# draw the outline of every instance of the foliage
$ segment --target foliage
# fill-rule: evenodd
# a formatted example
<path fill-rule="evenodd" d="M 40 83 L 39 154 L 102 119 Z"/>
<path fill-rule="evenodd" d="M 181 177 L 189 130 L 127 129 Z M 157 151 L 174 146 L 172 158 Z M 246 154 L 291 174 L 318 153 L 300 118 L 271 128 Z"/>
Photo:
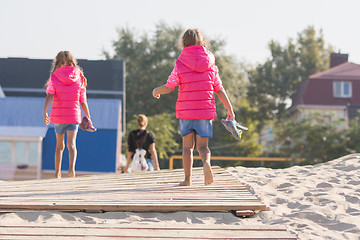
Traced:
<path fill-rule="evenodd" d="M 276 41 L 269 42 L 269 49 L 271 53 L 271 57 L 262 64 L 259 64 L 256 68 L 249 71 L 249 79 L 248 98 L 252 106 L 258 108 L 258 114 L 257 119 L 262 123 L 267 120 L 275 118 L 281 119 L 286 116 L 286 111 L 291 99 L 293 99 L 300 83 L 305 80 L 311 75 L 317 72 L 327 69 L 329 65 L 329 54 L 331 47 L 326 48 L 322 33 L 317 34 L 313 26 L 310 26 L 300 33 L 296 41 L 289 39 L 286 45 L 282 46 Z"/>
<path fill-rule="evenodd" d="M 174 94 L 164 99 L 156 100 L 152 95 L 152 89 L 165 83 L 168 77 L 171 72 L 177 57 L 180 53 L 178 46 L 178 38 L 184 30 L 180 27 L 169 28 L 165 23 L 159 23 L 156 27 L 155 33 L 150 37 L 145 33 L 140 36 L 137 35 L 134 30 L 127 28 L 118 29 L 118 40 L 113 43 L 115 53 L 112 59 L 121 59 L 125 60 L 126 66 L 126 90 L 127 118 L 135 114 L 142 113 L 148 115 L 158 114 L 164 112 L 175 112 L 176 95 Z M 109 53 L 104 53 L 109 57 Z"/>
<path fill-rule="evenodd" d="M 107 59 L 123 59 L 126 63 L 126 94 L 127 120 L 140 113 L 146 114 L 150 118 L 155 117 L 154 125 L 149 122 L 149 130 L 154 126 L 154 134 L 157 140 L 156 145 L 161 154 L 161 158 L 164 158 L 174 151 L 176 145 L 181 145 L 181 137 L 173 133 L 178 129 L 178 124 L 174 117 L 175 109 L 175 104 L 177 97 L 176 90 L 170 94 L 163 96 L 158 100 L 152 97 L 152 89 L 165 84 L 181 51 L 179 47 L 179 38 L 185 29 L 180 26 L 171 27 L 161 21 L 156 27 L 154 34 L 150 35 L 144 33 L 143 35 L 136 34 L 135 30 L 127 28 L 122 28 L 118 30 L 118 38 L 113 44 L 115 54 L 111 57 L 109 53 L 104 53 Z M 226 110 L 220 100 L 216 96 L 218 119 L 214 121 L 214 138 L 210 140 L 210 148 L 214 147 L 213 155 L 221 155 L 254 156 L 259 154 L 260 146 L 256 144 L 257 136 L 252 119 L 254 115 L 254 108 L 251 107 L 246 99 L 247 77 L 247 66 L 243 63 L 237 63 L 234 57 L 225 55 L 223 51 L 225 43 L 222 39 L 207 39 L 210 44 L 210 49 L 214 54 L 216 58 L 216 63 L 219 69 L 221 79 L 231 101 L 238 121 L 251 128 L 248 132 L 244 133 L 244 140 L 240 142 L 235 141 L 222 125 L 220 119 L 226 117 Z M 136 122 L 131 122 L 127 124 L 127 129 L 131 129 L 136 128 Z M 172 134 L 168 134 L 163 130 L 170 129 L 170 121 L 173 125 Z M 169 112 L 173 118 L 172 122 L 169 118 Z M 161 120 L 162 116 L 166 120 Z"/>
<path fill-rule="evenodd" d="M 148 125 L 147 129 L 154 134 L 155 138 L 155 144 L 157 151 L 159 159 L 165 159 L 169 157 L 168 155 L 174 152 L 179 146 L 174 140 L 178 134 L 174 117 L 174 114 L 164 113 L 155 115 L 151 116 L 148 116 Z M 137 122 L 137 116 L 133 116 L 132 120 L 127 123 L 126 129 L 128 134 L 133 130 L 138 129 Z M 125 139 L 127 140 L 128 135 Z"/>
<path fill-rule="evenodd" d="M 285 156 L 289 156 L 293 158 L 304 158 L 306 159 L 305 163 L 310 163 L 325 162 L 339 157 L 348 154 L 349 150 L 346 146 L 350 140 L 349 137 L 348 130 L 342 130 L 337 128 L 342 120 L 332 122 L 327 120 L 327 119 L 319 114 L 316 114 L 311 117 L 298 121 L 289 120 L 278 123 L 274 130 L 275 134 L 275 140 L 279 147 L 278 151 L 282 153 Z"/>
<path fill-rule="evenodd" d="M 356 118 L 351 121 L 350 122 L 348 130 L 347 128 L 344 134 L 345 136 L 346 146 L 345 146 L 347 153 L 351 154 L 360 152 L 360 119 L 358 118 Z"/>

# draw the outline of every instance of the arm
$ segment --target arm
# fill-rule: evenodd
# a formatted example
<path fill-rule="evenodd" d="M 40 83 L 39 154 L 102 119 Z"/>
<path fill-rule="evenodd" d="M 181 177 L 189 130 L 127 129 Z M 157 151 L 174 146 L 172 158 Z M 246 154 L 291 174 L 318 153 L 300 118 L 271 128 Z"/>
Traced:
<path fill-rule="evenodd" d="M 223 88 L 216 92 L 217 95 L 220 99 L 224 105 L 227 109 L 227 113 L 228 117 L 229 120 L 233 120 L 235 118 L 235 114 L 234 114 L 232 106 L 224 88 Z"/>
<path fill-rule="evenodd" d="M 174 90 L 171 88 L 167 87 L 164 85 L 163 85 L 159 87 L 154 89 L 152 93 L 155 98 L 159 99 L 161 94 L 168 94 L 172 92 Z"/>
<path fill-rule="evenodd" d="M 54 94 L 47 94 L 47 97 L 46 95 L 43 111 L 43 117 L 45 125 L 49 125 L 50 123 L 50 118 L 48 116 L 47 111 L 53 99 Z"/>
<path fill-rule="evenodd" d="M 86 101 L 85 101 L 81 103 L 81 106 L 84 112 L 85 116 L 87 116 L 89 120 L 90 127 L 91 127 L 93 126 L 90 115 L 89 110 L 89 109 L 88 105 Z"/>
<path fill-rule="evenodd" d="M 160 170 L 159 164 L 157 156 L 156 148 L 155 147 L 155 143 L 153 143 L 149 146 L 149 150 L 153 161 L 154 161 L 155 165 L 155 170 Z"/>
<path fill-rule="evenodd" d="M 126 166 L 124 170 L 124 173 L 127 173 L 128 171 L 129 166 L 131 161 L 132 155 L 133 157 L 134 152 L 132 152 L 128 151 L 127 156 L 127 162 Z"/>

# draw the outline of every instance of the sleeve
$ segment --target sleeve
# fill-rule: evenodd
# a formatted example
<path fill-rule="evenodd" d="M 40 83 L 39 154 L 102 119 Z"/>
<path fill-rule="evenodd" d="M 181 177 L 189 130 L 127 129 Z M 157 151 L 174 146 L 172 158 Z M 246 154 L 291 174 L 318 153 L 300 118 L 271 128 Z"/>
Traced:
<path fill-rule="evenodd" d="M 135 152 L 136 148 L 134 139 L 133 134 L 133 132 L 130 132 L 128 138 L 128 151 L 131 152 Z"/>
<path fill-rule="evenodd" d="M 154 133 L 149 132 L 148 139 L 149 146 L 150 145 L 153 143 L 155 143 L 155 138 L 153 134 Z"/>
<path fill-rule="evenodd" d="M 80 92 L 80 103 L 82 103 L 87 101 L 86 93 L 86 89 L 83 76 L 81 76 L 81 83 L 82 81 Z"/>
<path fill-rule="evenodd" d="M 219 72 L 217 67 L 215 67 L 215 74 L 214 83 L 213 88 L 214 86 L 214 92 L 216 92 L 222 89 L 223 89 L 222 80 L 220 79 Z"/>
<path fill-rule="evenodd" d="M 52 76 L 50 76 L 49 81 L 48 79 L 46 90 L 46 94 L 55 94 L 55 90 L 52 80 Z"/>
<path fill-rule="evenodd" d="M 179 85 L 180 78 L 179 78 L 177 69 L 176 65 L 175 65 L 173 70 L 170 75 L 165 86 L 170 88 L 174 90 L 175 88 L 175 87 Z"/>

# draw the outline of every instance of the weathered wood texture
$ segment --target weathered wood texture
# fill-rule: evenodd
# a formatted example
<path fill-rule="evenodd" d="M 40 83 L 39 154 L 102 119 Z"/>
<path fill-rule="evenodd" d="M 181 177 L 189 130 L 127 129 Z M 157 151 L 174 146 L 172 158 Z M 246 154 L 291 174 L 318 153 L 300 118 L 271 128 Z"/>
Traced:
<path fill-rule="evenodd" d="M 184 177 L 182 170 L 164 170 L 152 172 L 121 174 L 109 174 L 86 176 L 71 178 L 23 181 L 0 182 L 0 211 L 15 211 L 34 210 L 57 211 L 85 211 L 92 212 L 115 211 L 154 212 L 199 211 L 209 211 L 213 212 L 224 211 L 250 210 L 255 211 L 266 210 L 266 206 L 255 196 L 249 192 L 240 181 L 225 170 L 218 167 L 213 167 L 215 183 L 209 186 L 204 186 L 202 168 L 193 168 L 193 186 L 185 187 L 178 184 Z"/>
<path fill-rule="evenodd" d="M 65 211 L 69 212 L 80 211 L 92 212 L 115 211 L 158 212 L 191 211 L 205 211 L 209 212 L 224 211 L 237 211 L 239 215 L 248 215 L 261 210 L 266 210 L 266 206 L 256 197 L 248 191 L 242 183 L 228 172 L 218 167 L 213 167 L 215 182 L 209 186 L 204 186 L 202 168 L 193 168 L 193 185 L 189 187 L 184 187 L 177 185 L 184 178 L 182 170 L 164 170 L 153 172 L 122 174 L 111 174 L 84 176 L 75 178 L 0 182 L 0 212 L 35 211 Z M 19 239 L 35 240 L 51 239 L 55 240 L 100 239 L 221 239 L 253 239 L 296 240 L 296 236 L 282 227 L 258 225 L 254 226 L 214 224 L 152 223 L 108 224 L 64 223 L 57 225 L 46 223 L 11 224 L 0 225 L 0 239 L 14 240 Z"/>
<path fill-rule="evenodd" d="M 255 226 L 225 225 L 213 224 L 209 225 L 193 224 L 148 224 L 122 224 L 116 225 L 74 224 L 63 225 L 59 226 L 42 224 L 28 224 L 26 225 L 14 225 L 0 226 L 0 239 L 6 239 L 10 240 L 19 239 L 37 240 L 50 239 L 55 240 L 60 239 L 64 240 L 91 239 L 160 239 L 212 239 L 250 239 L 297 240 L 296 236 L 285 230 L 287 229 L 271 226 Z"/>

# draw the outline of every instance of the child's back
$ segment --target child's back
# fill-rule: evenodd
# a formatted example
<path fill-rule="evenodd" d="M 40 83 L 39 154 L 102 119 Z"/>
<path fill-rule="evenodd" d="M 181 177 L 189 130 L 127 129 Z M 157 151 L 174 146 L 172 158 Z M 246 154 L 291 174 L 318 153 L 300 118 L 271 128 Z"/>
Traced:
<path fill-rule="evenodd" d="M 204 47 L 195 45 L 184 48 L 176 63 L 176 67 L 179 78 L 179 93 L 176 108 L 176 117 L 180 119 L 212 119 L 216 118 L 216 113 L 214 91 L 216 92 L 222 88 L 221 82 L 216 78 L 217 70 L 213 54 Z M 171 88 L 175 87 L 170 83 L 166 85 Z"/>
<path fill-rule="evenodd" d="M 80 103 L 86 101 L 85 90 L 83 87 L 84 82 L 81 71 L 77 67 L 69 66 L 65 66 L 56 69 L 54 73 L 52 74 L 49 83 L 53 86 L 49 87 L 52 89 L 47 92 L 54 93 L 53 104 L 51 111 L 50 121 L 54 123 L 62 123 L 77 124 L 81 123 L 81 114 Z"/>

